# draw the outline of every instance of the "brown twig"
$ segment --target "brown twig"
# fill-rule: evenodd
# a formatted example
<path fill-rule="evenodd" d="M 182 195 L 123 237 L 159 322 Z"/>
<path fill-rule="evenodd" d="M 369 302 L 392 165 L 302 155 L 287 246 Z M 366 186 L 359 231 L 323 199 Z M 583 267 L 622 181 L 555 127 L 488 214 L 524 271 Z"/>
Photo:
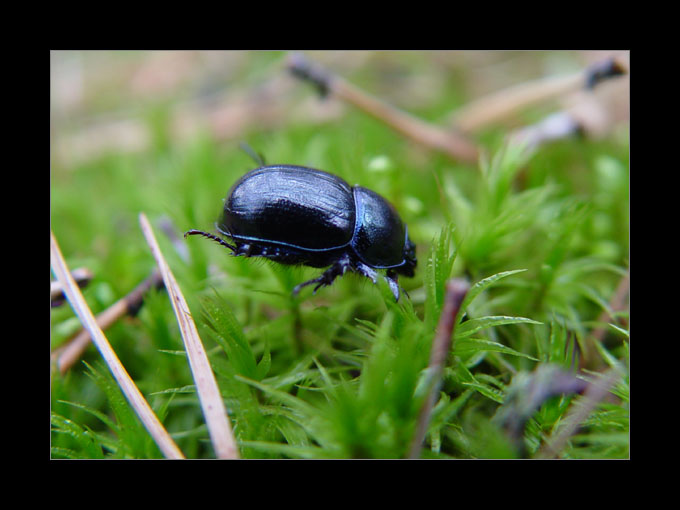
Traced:
<path fill-rule="evenodd" d="M 559 77 L 549 77 L 523 83 L 480 98 L 469 103 L 452 114 L 451 123 L 463 132 L 470 133 L 475 133 L 486 127 L 503 121 L 515 115 L 518 111 L 541 103 L 579 89 L 583 86 L 584 80 L 583 73 L 579 72 L 567 76 Z"/>
<path fill-rule="evenodd" d="M 378 119 L 410 139 L 424 146 L 443 152 L 455 160 L 471 163 L 476 163 L 478 158 L 478 149 L 476 144 L 454 130 L 441 128 L 421 120 L 390 105 L 367 93 L 338 76 L 332 75 L 309 61 L 301 54 L 295 53 L 289 56 L 288 64 L 289 70 L 296 76 L 311 82 L 316 86 L 323 95 L 331 93 L 335 96 L 355 106 L 372 116 Z"/>
<path fill-rule="evenodd" d="M 88 331 L 99 351 L 125 396 L 148 431 L 165 457 L 176 459 L 184 458 L 184 456 L 160 422 L 118 358 L 103 332 L 99 327 L 79 288 L 73 279 L 61 252 L 54 234 L 51 231 L 51 264 L 56 277 L 61 283 L 65 293 L 76 314 Z"/>
<path fill-rule="evenodd" d="M 140 213 L 139 219 L 142 230 L 158 266 L 173 307 L 183 339 L 192 374 L 196 385 L 196 389 L 209 433 L 217 458 L 222 459 L 239 459 L 239 453 L 223 400 L 208 358 L 186 301 L 164 257 L 156 240 L 151 227 L 144 213 Z"/>
<path fill-rule="evenodd" d="M 127 295 L 96 316 L 96 322 L 99 328 L 105 330 L 122 317 L 128 314 L 132 315 L 136 314 L 143 302 L 144 297 L 149 289 L 162 287 L 163 281 L 159 272 L 156 270 Z M 81 356 L 90 343 L 91 336 L 87 329 L 83 329 L 70 341 L 52 352 L 51 357 L 61 374 L 66 373 Z"/>
<path fill-rule="evenodd" d="M 447 284 L 445 299 L 431 351 L 428 369 L 428 380 L 429 392 L 421 408 L 414 437 L 410 449 L 409 458 L 419 458 L 423 441 L 425 437 L 431 416 L 432 410 L 436 402 L 447 357 L 450 352 L 456 319 L 461 305 L 469 289 L 467 281 L 460 279 L 450 279 Z"/>
<path fill-rule="evenodd" d="M 467 133 L 473 133 L 491 125 L 499 123 L 515 115 L 522 110 L 585 89 L 591 90 L 604 81 L 623 74 L 626 72 L 622 64 L 614 58 L 608 58 L 593 65 L 582 71 L 564 76 L 543 78 L 523 83 L 481 98 L 469 103 L 452 114 L 451 123 L 461 131 Z"/>
<path fill-rule="evenodd" d="M 86 268 L 76 268 L 71 273 L 74 280 L 80 288 L 84 288 L 89 283 L 93 276 L 92 272 Z M 61 283 L 58 281 L 51 281 L 51 293 L 50 297 L 51 307 L 56 307 L 61 305 L 65 300 Z"/>

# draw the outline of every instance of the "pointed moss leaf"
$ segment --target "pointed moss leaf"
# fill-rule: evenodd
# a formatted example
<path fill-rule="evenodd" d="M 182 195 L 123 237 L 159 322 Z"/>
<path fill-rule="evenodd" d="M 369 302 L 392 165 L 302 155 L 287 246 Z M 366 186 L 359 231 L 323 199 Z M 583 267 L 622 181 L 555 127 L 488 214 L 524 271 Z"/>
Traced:
<path fill-rule="evenodd" d="M 293 420 L 291 420 L 282 416 L 278 416 L 275 420 L 276 428 L 283 436 L 288 445 L 300 447 L 301 446 L 305 447 L 310 446 L 310 442 L 308 434 Z"/>
<path fill-rule="evenodd" d="M 614 324 L 609 323 L 608 326 L 610 328 L 614 331 L 620 334 L 626 338 L 629 338 L 629 331 L 626 330 Z"/>
<path fill-rule="evenodd" d="M 237 375 L 234 378 L 258 389 L 265 393 L 274 399 L 300 412 L 305 415 L 312 416 L 314 413 L 312 406 L 303 400 L 286 392 L 278 390 L 267 385 L 251 379 Z"/>
<path fill-rule="evenodd" d="M 610 316 L 613 314 L 613 311 L 606 300 L 601 296 L 599 294 L 596 289 L 589 285 L 581 283 L 573 283 L 572 285 L 576 290 L 580 294 L 587 299 L 591 301 L 597 305 Z"/>
<path fill-rule="evenodd" d="M 309 459 L 329 457 L 327 450 L 314 446 L 295 446 L 287 444 L 261 441 L 239 441 L 240 446 L 256 449 L 269 453 L 274 453 L 293 458 L 305 458 Z"/>
<path fill-rule="evenodd" d="M 552 363 L 560 364 L 563 366 L 569 366 L 569 355 L 570 349 L 568 349 L 569 337 L 567 332 L 567 328 L 556 319 L 552 319 L 549 340 L 548 361 Z"/>
<path fill-rule="evenodd" d="M 471 287 L 461 305 L 461 310 L 466 310 L 469 305 L 480 293 L 488 288 L 501 279 L 521 272 L 527 271 L 527 269 L 517 269 L 496 274 L 479 281 Z M 462 317 L 461 313 L 458 320 Z"/>
<path fill-rule="evenodd" d="M 448 377 L 451 377 L 456 380 L 461 384 L 468 387 L 497 402 L 502 403 L 504 398 L 501 391 L 492 387 L 477 379 L 463 363 L 460 363 L 456 365 L 455 369 L 450 369 L 446 371 Z"/>
<path fill-rule="evenodd" d="M 455 335 L 456 340 L 468 337 L 481 330 L 484 329 L 501 325 L 515 324 L 522 323 L 539 325 L 543 323 L 534 320 L 522 317 L 500 316 L 484 316 L 486 317 L 474 318 L 462 323 L 456 328 Z"/>
<path fill-rule="evenodd" d="M 168 354 L 176 356 L 186 357 L 187 355 L 185 350 L 176 350 L 158 349 L 158 352 L 165 354 Z"/>
<path fill-rule="evenodd" d="M 539 360 L 531 356 L 515 350 L 500 343 L 487 340 L 470 338 L 461 338 L 455 343 L 454 353 L 460 355 L 467 355 L 474 354 L 480 351 L 489 351 L 498 352 L 515 356 L 523 357 L 535 361 L 539 361 Z"/>
<path fill-rule="evenodd" d="M 576 279 L 588 273 L 600 271 L 607 271 L 624 277 L 628 271 L 626 269 L 611 263 L 592 257 L 582 257 L 563 263 L 560 274 L 567 276 L 571 279 Z"/>
<path fill-rule="evenodd" d="M 264 352 L 260 360 L 257 365 L 256 370 L 256 376 L 258 380 L 264 379 L 269 372 L 271 365 L 271 354 L 268 342 L 265 342 L 264 348 Z"/>
<path fill-rule="evenodd" d="M 318 352 L 311 352 L 306 355 L 297 362 L 295 366 L 292 367 L 286 372 L 267 378 L 260 382 L 270 387 L 276 389 L 284 388 L 307 378 L 308 378 L 313 369 L 308 369 L 309 365 L 313 362 L 313 358 L 318 355 Z"/>
<path fill-rule="evenodd" d="M 105 394 L 118 423 L 117 431 L 120 441 L 119 456 L 129 456 L 133 458 L 143 458 L 147 457 L 148 442 L 151 438 L 108 370 L 101 362 L 97 362 L 98 370 L 84 362 L 88 369 L 88 375 Z"/>
<path fill-rule="evenodd" d="M 75 423 L 55 413 L 51 413 L 51 422 L 54 428 L 53 431 L 67 435 L 73 438 L 83 452 L 82 454 L 76 454 L 77 458 L 95 458 L 99 459 L 104 457 L 102 450 L 91 431 L 87 430 Z"/>
<path fill-rule="evenodd" d="M 502 392 L 488 385 L 483 384 L 478 382 L 463 382 L 462 384 L 465 386 L 475 390 L 481 394 L 494 401 L 498 403 L 502 404 L 504 400 L 504 397 Z"/>
<path fill-rule="evenodd" d="M 313 360 L 323 379 L 326 384 L 326 388 L 331 395 L 335 397 L 337 396 L 334 387 L 335 386 L 328 372 L 323 365 L 319 362 L 316 356 Z"/>
<path fill-rule="evenodd" d="M 134 415 L 118 386 L 105 368 L 99 365 L 99 370 L 83 361 L 88 370 L 87 374 L 104 393 L 114 413 L 119 428 L 118 430 L 121 434 L 123 428 L 130 429 L 134 429 L 136 422 Z"/>
<path fill-rule="evenodd" d="M 94 416 L 104 423 L 108 427 L 112 430 L 116 431 L 116 427 L 113 421 L 105 414 L 97 410 L 85 405 L 73 402 L 58 400 L 58 402 L 71 406 L 75 407 L 84 411 Z"/>
<path fill-rule="evenodd" d="M 196 393 L 196 385 L 186 385 L 186 386 L 175 388 L 170 388 L 163 390 L 151 393 L 150 395 L 154 395 L 169 394 L 173 395 L 176 394 L 191 394 Z"/>
<path fill-rule="evenodd" d="M 357 325 L 353 327 L 348 325 L 346 328 L 351 331 L 360 332 L 363 334 L 361 336 L 367 338 L 363 335 L 368 335 L 368 339 L 372 342 L 374 338 L 379 326 L 375 323 L 367 320 L 363 320 L 358 318 L 354 318 Z"/>
<path fill-rule="evenodd" d="M 83 458 L 82 454 L 71 449 L 59 447 L 52 446 L 50 449 L 51 455 L 52 458 L 57 457 L 61 457 L 69 459 L 81 459 Z"/>
<path fill-rule="evenodd" d="M 457 251 L 455 247 L 451 247 L 453 227 L 447 224 L 442 230 L 438 239 L 433 242 L 425 269 L 424 281 L 426 289 L 425 316 L 425 322 L 429 329 L 434 330 L 439 319 L 444 300 L 446 282 L 450 275 L 456 257 Z"/>
<path fill-rule="evenodd" d="M 215 292 L 215 296 L 211 299 L 202 299 L 203 314 L 207 324 L 214 334 L 214 338 L 224 350 L 237 373 L 254 379 L 258 377 L 256 360 L 253 352 L 240 324 L 224 299 Z"/>

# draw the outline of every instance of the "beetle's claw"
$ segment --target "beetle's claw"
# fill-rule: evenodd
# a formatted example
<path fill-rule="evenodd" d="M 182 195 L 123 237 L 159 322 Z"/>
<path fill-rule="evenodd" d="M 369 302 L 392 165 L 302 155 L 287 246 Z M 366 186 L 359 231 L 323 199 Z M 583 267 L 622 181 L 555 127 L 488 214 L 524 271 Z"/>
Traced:
<path fill-rule="evenodd" d="M 400 288 L 397 282 L 394 280 L 386 276 L 386 280 L 394 297 L 396 302 L 400 301 L 399 300 L 400 294 Z"/>
<path fill-rule="evenodd" d="M 395 301 L 399 301 L 400 294 L 400 290 L 403 291 L 403 290 L 398 283 L 398 277 L 397 273 L 392 270 L 388 270 L 385 276 L 385 278 L 395 298 Z M 406 291 L 403 292 L 406 293 Z"/>

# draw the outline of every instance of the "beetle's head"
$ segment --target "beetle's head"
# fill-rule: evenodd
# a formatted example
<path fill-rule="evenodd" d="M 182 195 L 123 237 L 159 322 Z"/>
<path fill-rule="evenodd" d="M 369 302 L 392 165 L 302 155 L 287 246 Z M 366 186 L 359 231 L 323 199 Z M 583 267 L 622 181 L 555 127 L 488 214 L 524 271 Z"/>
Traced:
<path fill-rule="evenodd" d="M 415 269 L 417 265 L 416 252 L 415 254 L 416 248 L 415 244 L 411 241 L 408 235 L 408 231 L 406 231 L 406 235 L 403 254 L 405 263 L 397 268 L 396 269 L 397 272 L 404 275 L 408 277 L 413 277 L 415 273 Z"/>

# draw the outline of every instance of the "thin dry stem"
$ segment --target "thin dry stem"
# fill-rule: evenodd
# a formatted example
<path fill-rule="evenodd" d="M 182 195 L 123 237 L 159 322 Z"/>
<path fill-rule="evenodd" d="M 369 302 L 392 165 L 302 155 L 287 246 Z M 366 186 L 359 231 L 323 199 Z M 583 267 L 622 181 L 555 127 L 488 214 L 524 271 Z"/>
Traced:
<path fill-rule="evenodd" d="M 314 83 L 323 94 L 331 93 L 381 121 L 412 140 L 426 147 L 443 152 L 455 160 L 471 163 L 476 163 L 478 159 L 478 149 L 475 143 L 453 130 L 449 129 L 444 129 L 423 121 L 388 104 L 360 89 L 338 76 L 332 76 L 301 54 L 297 53 L 290 55 L 288 67 L 296 76 Z"/>
<path fill-rule="evenodd" d="M 385 123 L 403 135 L 422 145 L 442 152 L 455 160 L 470 163 L 476 163 L 479 155 L 477 145 L 453 130 L 447 130 L 426 122 L 402 111 L 368 94 L 357 87 L 342 79 L 336 78 L 331 81 L 331 90 L 339 97 Z"/>
<path fill-rule="evenodd" d="M 96 316 L 96 322 L 99 328 L 105 330 L 122 317 L 138 309 L 142 302 L 145 294 L 152 287 L 162 285 L 162 278 L 156 269 L 152 274 L 127 295 Z M 51 359 L 63 376 L 80 358 L 85 350 L 89 346 L 91 339 L 88 329 L 83 329 L 67 343 L 52 352 Z"/>
<path fill-rule="evenodd" d="M 614 57 L 609 57 L 581 71 L 563 76 L 553 76 L 526 82 L 483 97 L 469 103 L 452 114 L 451 121 L 454 127 L 465 133 L 475 133 L 488 126 L 497 124 L 515 116 L 524 109 L 564 97 L 576 92 L 592 89 L 602 82 L 627 73 L 627 68 L 621 60 Z"/>
<path fill-rule="evenodd" d="M 411 446 L 409 458 L 419 458 L 422 445 L 441 384 L 441 378 L 449 351 L 450 352 L 456 319 L 461 305 L 469 289 L 469 285 L 467 281 L 460 279 L 450 279 L 447 284 L 445 300 L 440 317 L 435 338 L 431 350 L 428 369 L 429 385 L 429 393 L 421 409 L 414 437 Z"/>
<path fill-rule="evenodd" d="M 76 283 L 73 279 L 61 252 L 54 234 L 51 231 L 51 264 L 54 272 L 75 312 L 87 330 L 123 392 L 142 422 L 153 438 L 165 457 L 175 459 L 185 458 L 184 456 L 165 429 L 123 366 L 95 319 Z"/>
<path fill-rule="evenodd" d="M 82 288 L 86 286 L 92 278 L 93 276 L 92 272 L 86 268 L 76 268 L 71 273 L 78 286 Z M 50 298 L 52 307 L 62 305 L 64 297 L 62 286 L 59 281 L 51 281 L 51 293 Z"/>
<path fill-rule="evenodd" d="M 584 83 L 584 76 L 581 71 L 567 76 L 559 77 L 550 77 L 523 83 L 480 98 L 455 111 L 452 117 L 452 124 L 462 131 L 469 133 L 477 132 L 484 128 L 502 121 L 517 114 L 517 112 L 530 106 L 536 105 L 580 89 Z"/>
<path fill-rule="evenodd" d="M 239 458 L 239 454 L 226 410 L 214 374 L 185 299 L 168 265 L 161 252 L 150 225 L 144 213 L 140 213 L 139 218 L 142 230 L 160 271 L 178 321 L 198 395 L 211 439 L 217 458 L 224 459 L 234 459 Z"/>

